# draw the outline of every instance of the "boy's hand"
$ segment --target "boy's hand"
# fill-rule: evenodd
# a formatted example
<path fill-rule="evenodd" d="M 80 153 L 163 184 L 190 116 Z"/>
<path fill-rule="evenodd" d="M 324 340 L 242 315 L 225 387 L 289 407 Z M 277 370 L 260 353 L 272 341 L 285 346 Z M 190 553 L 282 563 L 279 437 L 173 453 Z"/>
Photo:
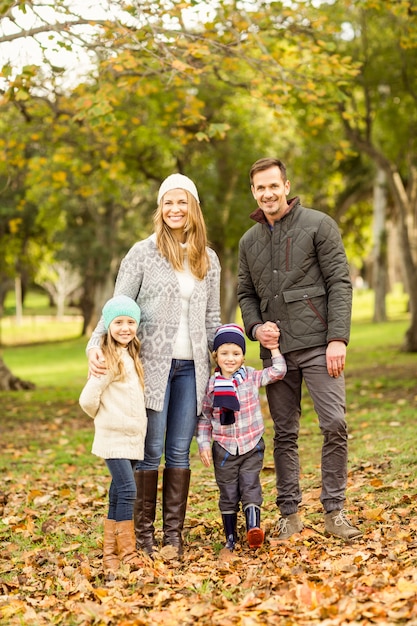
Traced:
<path fill-rule="evenodd" d="M 200 453 L 200 458 L 203 463 L 206 467 L 209 467 L 211 463 L 211 450 L 209 449 L 205 449 L 207 450 L 202 450 Z"/>

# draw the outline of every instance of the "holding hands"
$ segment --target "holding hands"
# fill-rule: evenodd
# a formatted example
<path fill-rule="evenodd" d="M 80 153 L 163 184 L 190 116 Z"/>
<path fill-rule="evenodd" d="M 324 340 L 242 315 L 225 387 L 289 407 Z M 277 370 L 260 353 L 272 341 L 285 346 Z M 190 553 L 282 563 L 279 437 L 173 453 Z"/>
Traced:
<path fill-rule="evenodd" d="M 279 347 L 279 343 L 280 331 L 277 325 L 273 322 L 267 321 L 256 329 L 255 338 L 266 348 L 270 350 L 276 349 Z"/>

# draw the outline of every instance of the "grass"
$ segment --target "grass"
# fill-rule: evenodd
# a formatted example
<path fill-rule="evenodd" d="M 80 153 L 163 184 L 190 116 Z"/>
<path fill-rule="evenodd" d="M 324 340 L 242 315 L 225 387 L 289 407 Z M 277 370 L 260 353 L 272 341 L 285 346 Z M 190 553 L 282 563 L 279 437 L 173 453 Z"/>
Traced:
<path fill-rule="evenodd" d="M 400 348 L 408 323 L 405 297 L 400 293 L 388 300 L 388 311 L 392 319 L 386 323 L 372 324 L 369 320 L 372 309 L 372 292 L 355 293 L 351 341 L 348 351 L 346 375 L 348 420 L 350 433 L 350 467 L 358 466 L 366 459 L 373 464 L 387 458 L 394 469 L 406 463 L 412 472 L 416 471 L 413 454 L 415 402 L 416 355 L 401 352 Z M 28 345 L 5 345 L 1 354 L 13 373 L 36 384 L 36 389 L 19 393 L 2 393 L 3 405 L 6 410 L 3 419 L 25 423 L 32 414 L 37 425 L 36 435 L 42 439 L 43 428 L 62 428 L 62 438 L 68 439 L 71 450 L 86 451 L 91 440 L 92 426 L 78 407 L 78 397 L 87 373 L 85 350 L 86 339 L 79 336 L 79 321 L 66 322 L 71 338 L 60 341 L 50 341 Z M 300 451 L 304 479 L 309 487 L 319 484 L 319 473 L 321 436 L 317 426 L 317 420 L 309 396 L 305 392 L 303 402 L 302 430 L 300 437 Z M 61 465 L 67 463 L 71 454 L 63 449 L 61 439 L 49 446 L 50 461 Z M 259 368 L 258 345 L 248 341 L 247 362 Z M 32 429 L 25 435 L 31 441 L 27 453 L 37 455 L 39 443 Z M 61 332 L 61 322 L 48 321 L 50 335 Z M 72 462 L 76 464 L 89 465 L 83 454 L 72 454 Z M 266 455 L 266 474 L 273 465 L 270 445 Z M 271 421 L 267 419 L 267 440 L 272 441 Z M 6 467 L 8 456 L 0 453 L 0 467 Z M 70 420 L 76 420 L 78 425 L 72 432 Z M 197 459 L 197 448 L 193 442 L 193 456 Z M 12 333 L 6 337 L 13 344 Z M 43 335 L 36 331 L 35 339 Z M 35 304 L 39 305 L 38 296 L 35 296 Z"/>
<path fill-rule="evenodd" d="M 30 345 L 21 345 L 10 347 L 4 347 L 2 353 L 4 360 L 11 371 L 20 378 L 31 381 L 41 388 L 53 388 L 60 390 L 66 389 L 74 393 L 75 389 L 80 389 L 87 374 L 87 362 L 85 350 L 87 341 L 85 337 L 74 336 L 75 332 L 73 325 L 72 332 L 73 337 L 67 340 Z"/>

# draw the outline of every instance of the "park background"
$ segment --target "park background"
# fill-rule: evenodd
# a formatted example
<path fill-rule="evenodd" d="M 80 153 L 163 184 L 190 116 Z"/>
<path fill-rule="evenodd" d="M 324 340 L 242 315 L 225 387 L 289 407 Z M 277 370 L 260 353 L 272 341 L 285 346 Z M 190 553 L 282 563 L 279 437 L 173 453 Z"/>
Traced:
<path fill-rule="evenodd" d="M 220 624 L 334 624 L 417 623 L 416 502 L 417 477 L 415 447 L 417 320 L 417 152 L 417 12 L 414 2 L 373 0 L 324 2 L 157 1 L 153 2 L 49 2 L 6 0 L 0 4 L 1 113 L 0 122 L 0 408 L 2 484 L 0 488 L 0 624 Z M 85 344 L 106 298 L 111 295 L 118 264 L 132 243 L 150 234 L 157 190 L 164 176 L 179 170 L 197 182 L 210 239 L 222 263 L 222 309 L 224 321 L 239 320 L 235 297 L 237 245 L 254 207 L 247 173 L 253 161 L 268 154 L 286 161 L 293 192 L 304 204 L 327 212 L 337 220 L 346 247 L 354 286 L 354 311 L 346 374 L 350 440 L 348 513 L 364 532 L 363 539 L 351 545 L 324 536 L 319 500 L 321 440 L 310 398 L 305 394 L 300 447 L 304 496 L 302 512 L 307 529 L 286 546 L 269 544 L 253 554 L 243 544 L 228 564 L 217 558 L 223 541 L 213 471 L 203 468 L 193 447 L 191 491 L 186 523 L 187 554 L 181 563 L 157 559 L 137 574 L 126 573 L 110 584 L 102 577 L 100 544 L 108 478 L 101 462 L 91 455 L 92 425 L 77 404 L 86 373 Z M 267 449 L 263 480 L 265 501 L 262 521 L 267 532 L 277 521 L 272 453 L 272 428 L 265 403 Z M 249 343 L 248 363 L 260 367 L 256 343 Z"/>

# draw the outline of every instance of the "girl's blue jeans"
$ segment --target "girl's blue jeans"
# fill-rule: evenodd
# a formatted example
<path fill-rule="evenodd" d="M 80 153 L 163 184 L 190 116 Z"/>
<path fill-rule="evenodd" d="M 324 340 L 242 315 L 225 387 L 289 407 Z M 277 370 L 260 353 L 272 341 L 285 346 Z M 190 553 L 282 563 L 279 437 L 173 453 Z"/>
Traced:
<path fill-rule="evenodd" d="M 137 463 L 136 470 L 158 470 L 163 453 L 165 456 L 165 467 L 170 468 L 190 468 L 190 446 L 196 428 L 197 420 L 196 410 L 197 404 L 194 360 L 177 360 L 173 359 L 169 375 L 163 409 L 159 412 L 147 409 L 148 423 L 145 444 L 145 453 L 144 460 Z"/>
<path fill-rule="evenodd" d="M 109 490 L 109 501 L 108 518 L 118 521 L 133 520 L 133 508 L 136 497 L 136 485 L 134 477 L 134 471 L 137 461 L 126 459 L 106 459 L 106 464 L 111 474 L 112 478 Z"/>

